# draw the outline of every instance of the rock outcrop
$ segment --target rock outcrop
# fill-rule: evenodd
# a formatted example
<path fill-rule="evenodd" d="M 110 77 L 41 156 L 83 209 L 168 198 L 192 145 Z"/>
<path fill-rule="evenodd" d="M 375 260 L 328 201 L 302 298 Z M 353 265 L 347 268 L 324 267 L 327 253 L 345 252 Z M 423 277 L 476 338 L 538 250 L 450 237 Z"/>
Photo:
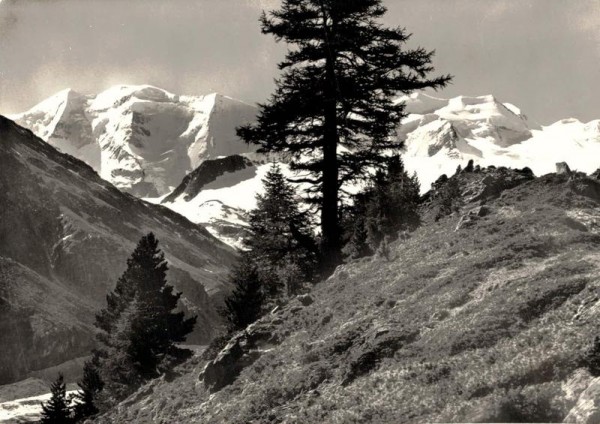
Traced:
<path fill-rule="evenodd" d="M 570 175 L 573 173 L 572 172 L 569 166 L 566 162 L 558 162 L 560 163 L 556 163 L 556 173 L 560 175 L 563 174 Z"/>
<path fill-rule="evenodd" d="M 275 327 L 281 320 L 279 316 L 283 310 L 279 310 L 267 316 L 235 335 L 221 351 L 204 368 L 199 377 L 210 392 L 217 392 L 234 381 L 244 369 L 251 365 L 267 350 L 280 343 L 281 339 L 277 334 Z"/>
<path fill-rule="evenodd" d="M 589 424 L 596 424 L 600 422 L 600 378 L 594 378 L 588 385 L 586 389 L 581 394 L 577 400 L 576 404 L 569 412 L 563 421 L 566 423 Z"/>
<path fill-rule="evenodd" d="M 179 196 L 184 195 L 184 200 L 189 200 L 197 196 L 199 192 L 209 184 L 213 182 L 225 174 L 230 174 L 247 169 L 250 175 L 244 175 L 244 179 L 252 178 L 256 172 L 253 163 L 247 158 L 240 155 L 233 155 L 222 158 L 207 160 L 192 172 L 185 177 L 179 186 L 162 201 L 162 203 L 167 203 L 175 201 Z"/>

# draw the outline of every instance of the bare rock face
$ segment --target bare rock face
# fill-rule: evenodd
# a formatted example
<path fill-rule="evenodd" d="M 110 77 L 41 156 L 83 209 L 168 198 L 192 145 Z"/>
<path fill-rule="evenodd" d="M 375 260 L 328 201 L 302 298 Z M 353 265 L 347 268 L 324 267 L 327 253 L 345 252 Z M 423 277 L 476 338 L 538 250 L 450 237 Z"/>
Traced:
<path fill-rule="evenodd" d="M 570 168 L 566 162 L 558 162 L 560 163 L 556 163 L 556 173 L 560 175 L 561 174 L 571 175 L 572 172 Z"/>
<path fill-rule="evenodd" d="M 192 172 L 186 176 L 178 187 L 161 202 L 166 203 L 174 201 L 184 193 L 186 201 L 196 197 L 200 191 L 219 177 L 225 174 L 248 169 L 253 177 L 256 171 L 251 161 L 247 158 L 240 155 L 233 155 L 222 158 L 208 160 L 204 162 Z"/>
<path fill-rule="evenodd" d="M 484 173 L 476 175 L 483 175 L 483 179 L 479 177 L 466 182 L 465 187 L 462 191 L 466 203 L 481 201 L 486 201 L 497 197 L 505 190 L 513 188 L 527 181 L 533 180 L 535 177 L 532 171 L 528 168 L 524 168 L 520 170 L 514 170 L 502 167 L 500 168 L 487 168 Z"/>
<path fill-rule="evenodd" d="M 565 394 L 565 400 L 572 402 L 576 402 L 584 391 L 585 391 L 593 378 L 590 374 L 588 370 L 584 368 L 580 368 L 575 371 L 570 377 L 569 379 L 562 384 L 562 389 Z"/>
<path fill-rule="evenodd" d="M 579 397 L 576 404 L 565 418 L 564 422 L 568 423 L 595 424 L 600 422 L 600 377 L 593 379 L 587 387 Z"/>
<path fill-rule="evenodd" d="M 314 300 L 310 294 L 304 294 L 298 296 L 283 307 L 277 306 L 268 314 L 249 326 L 244 330 L 235 334 L 213 360 L 208 363 L 198 377 L 210 392 L 214 393 L 233 383 L 244 369 L 250 366 L 261 357 L 264 352 L 280 344 L 283 339 L 289 335 L 288 331 L 281 328 L 282 322 L 291 316 L 296 314 L 313 304 Z"/>

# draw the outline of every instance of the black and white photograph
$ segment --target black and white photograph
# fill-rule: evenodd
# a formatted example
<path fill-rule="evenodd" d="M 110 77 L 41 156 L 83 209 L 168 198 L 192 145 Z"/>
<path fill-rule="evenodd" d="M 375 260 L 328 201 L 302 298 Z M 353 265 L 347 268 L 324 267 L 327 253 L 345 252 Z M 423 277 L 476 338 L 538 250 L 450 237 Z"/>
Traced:
<path fill-rule="evenodd" d="M 589 0 L 0 0 L 0 424 L 245 424 L 600 423 L 600 1 Z"/>

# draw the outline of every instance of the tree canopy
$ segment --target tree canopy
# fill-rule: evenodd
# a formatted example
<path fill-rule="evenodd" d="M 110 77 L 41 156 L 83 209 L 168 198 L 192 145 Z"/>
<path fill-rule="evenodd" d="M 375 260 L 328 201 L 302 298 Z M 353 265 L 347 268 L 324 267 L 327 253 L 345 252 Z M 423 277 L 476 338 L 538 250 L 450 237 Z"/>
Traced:
<path fill-rule="evenodd" d="M 344 198 L 344 185 L 366 179 L 375 170 L 385 166 L 386 156 L 401 149 L 403 145 L 394 138 L 397 126 L 404 115 L 404 105 L 394 100 L 398 94 L 428 88 L 442 88 L 450 81 L 450 76 L 427 78 L 434 69 L 431 64 L 433 53 L 422 48 L 408 49 L 403 48 L 410 36 L 403 28 L 386 28 L 380 21 L 387 11 L 380 0 L 283 0 L 280 9 L 263 14 L 260 21 L 263 33 L 273 35 L 277 41 L 287 42 L 290 47 L 284 61 L 278 65 L 282 73 L 268 102 L 261 104 L 257 123 L 238 128 L 238 135 L 247 142 L 259 145 L 262 152 L 279 152 L 288 156 L 292 169 L 299 171 L 295 182 L 308 183 L 305 193 L 306 200 L 320 212 L 321 248 L 325 269 L 335 266 L 341 259 L 340 201 Z"/>

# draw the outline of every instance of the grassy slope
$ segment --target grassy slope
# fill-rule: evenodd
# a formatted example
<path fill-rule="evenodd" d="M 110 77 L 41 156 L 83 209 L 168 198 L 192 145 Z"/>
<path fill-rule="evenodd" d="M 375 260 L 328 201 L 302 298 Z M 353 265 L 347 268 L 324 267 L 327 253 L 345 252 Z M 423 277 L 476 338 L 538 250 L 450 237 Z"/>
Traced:
<path fill-rule="evenodd" d="M 157 381 L 108 416 L 119 422 L 193 422 L 227 423 L 272 422 L 305 423 L 479 421 L 550 421 L 562 419 L 573 404 L 563 389 L 567 380 L 573 375 L 600 324 L 600 305 L 598 294 L 600 283 L 600 184 L 591 180 L 569 181 L 563 176 L 546 176 L 504 192 L 501 197 L 489 203 L 490 214 L 478 220 L 473 227 L 455 231 L 459 213 L 420 227 L 409 239 L 392 244 L 392 261 L 377 256 L 340 267 L 328 281 L 317 286 L 312 293 L 315 303 L 299 310 L 286 309 L 276 317 L 268 316 L 264 321 L 284 321 L 273 326 L 285 339 L 244 370 L 236 382 L 210 397 L 197 377 L 203 365 L 197 360 L 181 370 L 181 375 Z"/>

